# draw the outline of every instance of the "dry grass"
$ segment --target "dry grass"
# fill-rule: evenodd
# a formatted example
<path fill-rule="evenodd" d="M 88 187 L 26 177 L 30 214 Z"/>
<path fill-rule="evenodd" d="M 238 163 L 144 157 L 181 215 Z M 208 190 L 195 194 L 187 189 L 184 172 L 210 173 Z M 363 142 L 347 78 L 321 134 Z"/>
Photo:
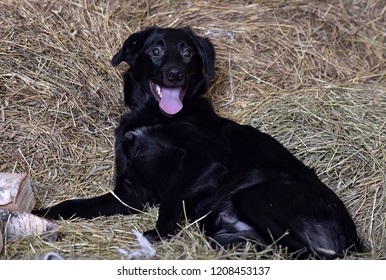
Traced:
<path fill-rule="evenodd" d="M 217 80 L 209 94 L 220 114 L 245 124 L 251 124 L 274 136 L 307 164 L 313 167 L 327 185 L 337 192 L 347 206 L 369 251 L 361 255 L 347 258 L 386 259 L 386 10 L 383 0 L 289 1 L 270 0 L 254 1 L 182 1 L 54 1 L 0 0 L 0 171 L 30 172 L 39 204 L 50 205 L 69 198 L 90 196 L 110 190 L 113 185 L 113 131 L 123 107 L 121 73 L 125 68 L 112 69 L 110 59 L 128 35 L 150 25 L 179 27 L 187 24 L 200 34 L 210 37 L 217 50 Z M 9 259 L 27 259 L 54 250 L 66 258 L 120 259 L 117 248 L 130 250 L 136 242 L 131 231 L 134 227 L 141 231 L 154 227 L 156 208 L 147 214 L 60 222 L 61 239 L 55 243 L 48 243 L 35 236 L 8 243 L 0 258 Z M 223 250 L 211 249 L 202 234 L 192 225 L 170 241 L 156 244 L 157 259 L 224 259 L 287 258 L 282 252 L 255 252 L 253 246 Z"/>

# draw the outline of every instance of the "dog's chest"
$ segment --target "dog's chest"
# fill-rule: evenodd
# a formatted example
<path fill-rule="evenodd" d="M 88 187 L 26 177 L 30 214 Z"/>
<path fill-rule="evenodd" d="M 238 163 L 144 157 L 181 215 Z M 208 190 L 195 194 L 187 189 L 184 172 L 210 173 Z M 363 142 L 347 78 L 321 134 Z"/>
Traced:
<path fill-rule="evenodd" d="M 140 139 L 143 138 L 147 138 L 151 136 L 151 134 L 154 134 L 155 130 L 161 128 L 160 124 L 155 126 L 144 126 L 137 128 L 134 129 L 126 133 L 125 137 L 131 138 L 131 137 Z"/>
<path fill-rule="evenodd" d="M 137 146 L 142 144 L 145 145 L 149 143 L 153 142 L 160 138 L 160 135 L 162 130 L 162 126 L 160 125 L 157 125 L 153 126 L 144 126 L 133 129 L 125 133 L 124 136 L 125 140 L 129 142 L 131 147 Z"/>
<path fill-rule="evenodd" d="M 164 132 L 165 128 L 161 125 L 155 125 L 153 126 L 145 126 L 139 127 L 129 131 L 124 134 L 125 141 L 128 145 L 127 146 L 132 159 L 140 160 L 142 159 L 151 160 L 155 160 L 159 157 L 164 156 L 176 147 L 173 144 L 173 136 Z"/>
<path fill-rule="evenodd" d="M 179 172 L 182 163 L 186 154 L 186 149 L 184 145 L 180 145 L 174 134 L 169 133 L 170 131 L 159 125 L 155 126 L 141 127 L 134 129 L 124 134 L 125 139 L 122 143 L 122 157 L 118 157 L 118 161 L 121 161 L 123 165 L 127 167 L 130 171 L 135 173 L 137 177 L 143 184 L 150 185 L 155 182 L 168 181 L 175 177 Z"/>

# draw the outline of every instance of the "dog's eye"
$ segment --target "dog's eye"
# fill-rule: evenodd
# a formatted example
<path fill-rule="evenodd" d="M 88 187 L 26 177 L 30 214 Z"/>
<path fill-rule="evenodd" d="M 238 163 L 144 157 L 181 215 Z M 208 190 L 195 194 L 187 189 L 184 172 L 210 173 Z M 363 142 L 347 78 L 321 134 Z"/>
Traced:
<path fill-rule="evenodd" d="M 150 54 L 154 57 L 158 57 L 161 56 L 162 52 L 160 48 L 153 48 L 150 53 L 152 53 Z"/>
<path fill-rule="evenodd" d="M 191 58 L 193 56 L 193 52 L 192 50 L 187 48 L 188 49 L 184 49 L 182 55 L 186 58 Z"/>

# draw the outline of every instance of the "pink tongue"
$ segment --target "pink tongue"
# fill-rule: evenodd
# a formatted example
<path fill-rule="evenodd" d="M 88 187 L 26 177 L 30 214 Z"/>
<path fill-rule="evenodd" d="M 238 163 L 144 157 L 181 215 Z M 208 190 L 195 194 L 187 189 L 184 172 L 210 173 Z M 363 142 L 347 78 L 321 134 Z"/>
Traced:
<path fill-rule="evenodd" d="M 181 88 L 165 88 L 161 87 L 162 98 L 161 99 L 159 103 L 160 108 L 165 112 L 168 114 L 172 115 L 177 113 L 182 109 L 183 105 L 180 99 Z"/>

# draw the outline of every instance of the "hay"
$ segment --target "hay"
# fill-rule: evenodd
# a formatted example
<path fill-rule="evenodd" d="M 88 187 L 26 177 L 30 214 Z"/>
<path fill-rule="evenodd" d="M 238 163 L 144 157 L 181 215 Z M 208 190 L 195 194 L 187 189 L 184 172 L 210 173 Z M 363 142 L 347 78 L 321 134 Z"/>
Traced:
<path fill-rule="evenodd" d="M 193 1 L 54 1 L 0 0 L 0 150 L 0 172 L 29 172 L 40 204 L 47 206 L 69 198 L 91 196 L 109 191 L 113 185 L 113 132 L 120 114 L 124 111 L 120 73 L 125 69 L 124 65 L 114 70 L 110 65 L 110 59 L 128 35 L 150 25 L 179 27 L 187 24 L 200 34 L 210 37 L 217 50 L 217 79 L 209 95 L 220 114 L 245 124 L 253 125 L 274 136 L 320 175 L 321 179 L 339 195 L 348 207 L 369 250 L 365 253 L 347 258 L 386 259 L 386 78 L 386 11 L 383 0 L 302 1 L 244 1 Z M 153 228 L 157 213 L 155 208 L 148 213 L 132 216 L 118 216 L 88 220 L 62 221 L 60 225 L 61 239 L 55 243 L 49 243 L 35 236 L 7 243 L 0 259 L 31 259 L 53 250 L 65 258 L 100 259 L 122 259 L 117 250 L 129 250 L 137 244 L 132 229 L 142 231 Z M 172 240 L 155 244 L 158 259 L 225 259 L 286 258 L 285 253 L 267 248 L 266 252 L 258 252 L 249 244 L 243 248 L 213 250 L 195 225 L 186 228 Z"/>

